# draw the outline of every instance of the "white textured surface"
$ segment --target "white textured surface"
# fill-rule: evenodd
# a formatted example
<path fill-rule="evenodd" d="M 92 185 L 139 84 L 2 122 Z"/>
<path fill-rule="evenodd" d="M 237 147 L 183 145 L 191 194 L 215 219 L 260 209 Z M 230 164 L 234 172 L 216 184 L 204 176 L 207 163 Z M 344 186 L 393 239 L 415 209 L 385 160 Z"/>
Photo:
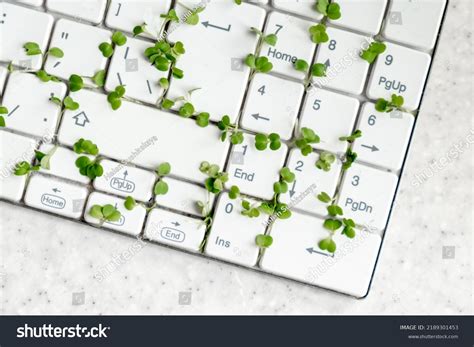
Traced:
<path fill-rule="evenodd" d="M 434 169 L 433 177 L 418 186 L 411 185 L 422 172 L 428 173 L 432 162 L 442 165 L 448 151 L 456 151 L 453 146 L 465 140 L 472 128 L 472 50 L 471 3 L 467 1 L 452 1 L 441 43 L 434 65 L 400 191 L 369 296 L 363 300 L 358 300 L 189 255 L 155 245 L 143 247 L 133 239 L 55 218 L 0 202 L 1 225 L 0 238 L 0 314 L 218 314 L 449 314 L 472 313 L 472 248 L 473 214 L 472 147 L 459 150 L 460 156 L 442 169 Z M 93 278 L 94 274 L 113 260 L 113 256 L 128 251 L 136 255 L 101 282 Z M 455 259 L 442 259 L 442 246 L 455 246 Z M 192 292 L 191 305 L 179 305 L 179 292 Z M 72 294 L 85 291 L 84 305 L 72 305 Z"/>

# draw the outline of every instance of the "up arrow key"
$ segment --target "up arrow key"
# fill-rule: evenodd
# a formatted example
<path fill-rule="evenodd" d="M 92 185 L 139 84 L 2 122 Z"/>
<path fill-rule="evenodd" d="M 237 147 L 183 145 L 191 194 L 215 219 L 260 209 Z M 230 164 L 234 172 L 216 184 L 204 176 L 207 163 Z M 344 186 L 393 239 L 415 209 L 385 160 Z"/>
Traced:
<path fill-rule="evenodd" d="M 83 111 L 81 112 L 73 117 L 71 117 L 75 120 L 75 124 L 78 126 L 85 127 L 86 123 L 89 123 L 90 121 L 85 112 Z"/>

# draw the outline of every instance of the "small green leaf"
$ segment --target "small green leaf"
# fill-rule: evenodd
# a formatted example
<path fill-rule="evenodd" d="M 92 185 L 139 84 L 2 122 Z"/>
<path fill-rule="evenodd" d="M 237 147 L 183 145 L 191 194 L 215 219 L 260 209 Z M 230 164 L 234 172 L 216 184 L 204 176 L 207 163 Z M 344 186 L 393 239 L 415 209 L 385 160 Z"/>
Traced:
<path fill-rule="evenodd" d="M 334 219 L 326 219 L 323 224 L 325 228 L 331 231 L 335 231 L 339 229 L 342 225 L 342 222 L 338 220 Z"/>
<path fill-rule="evenodd" d="M 307 72 L 309 68 L 309 65 L 305 60 L 299 59 L 295 61 L 294 66 L 297 71 L 306 72 Z"/>
<path fill-rule="evenodd" d="M 276 34 L 269 34 L 264 37 L 264 42 L 271 46 L 275 46 L 277 44 L 278 38 Z"/>
<path fill-rule="evenodd" d="M 93 83 L 99 87 L 103 87 L 105 85 L 105 81 L 106 71 L 104 70 L 100 70 L 96 72 L 92 78 Z"/>
<path fill-rule="evenodd" d="M 82 89 L 84 85 L 84 83 L 82 77 L 78 75 L 74 74 L 72 74 L 69 79 L 69 85 L 70 89 L 72 92 L 76 92 Z"/>
<path fill-rule="evenodd" d="M 328 203 L 331 202 L 332 199 L 331 198 L 326 192 L 321 192 L 321 193 L 317 195 L 318 200 L 319 200 L 324 203 Z"/>
<path fill-rule="evenodd" d="M 127 42 L 127 38 L 122 32 L 118 31 L 116 31 L 112 36 L 112 42 L 119 46 L 123 46 Z"/>
<path fill-rule="evenodd" d="M 171 165 L 167 162 L 166 162 L 159 165 L 156 171 L 159 176 L 162 177 L 169 175 L 171 171 Z"/>
<path fill-rule="evenodd" d="M 52 56 L 57 58 L 61 58 L 64 57 L 64 52 L 59 48 L 55 47 L 48 49 L 48 54 Z"/>
<path fill-rule="evenodd" d="M 89 215 L 93 217 L 94 218 L 99 219 L 103 219 L 104 217 L 103 213 L 102 212 L 102 206 L 98 205 L 93 205 L 89 211 Z"/>
<path fill-rule="evenodd" d="M 270 235 L 266 235 L 260 234 L 261 235 L 257 235 L 255 241 L 257 246 L 261 248 L 266 248 L 270 247 L 273 243 L 273 239 Z"/>
<path fill-rule="evenodd" d="M 24 44 L 23 47 L 27 56 L 41 55 L 42 53 L 42 51 L 38 44 L 35 42 L 28 42 Z"/>
<path fill-rule="evenodd" d="M 73 100 L 70 96 L 67 96 L 63 101 L 65 109 L 72 110 L 76 110 L 79 108 L 79 104 Z"/>
<path fill-rule="evenodd" d="M 162 180 L 159 180 L 155 185 L 154 190 L 154 194 L 157 195 L 163 195 L 167 194 L 169 187 L 168 189 L 168 184 Z"/>
<path fill-rule="evenodd" d="M 137 206 L 137 202 L 136 201 L 133 197 L 129 196 L 125 199 L 124 204 L 125 208 L 130 211 L 131 211 Z"/>
<path fill-rule="evenodd" d="M 237 199 L 240 195 L 240 189 L 236 186 L 235 185 L 231 187 L 228 194 L 230 199 Z"/>
<path fill-rule="evenodd" d="M 113 55 L 114 51 L 113 47 L 110 43 L 106 42 L 104 42 L 99 45 L 99 49 L 102 53 L 104 57 L 109 58 Z"/>
<path fill-rule="evenodd" d="M 201 127 L 207 127 L 209 124 L 210 114 L 206 112 L 202 112 L 196 116 L 196 123 Z"/>

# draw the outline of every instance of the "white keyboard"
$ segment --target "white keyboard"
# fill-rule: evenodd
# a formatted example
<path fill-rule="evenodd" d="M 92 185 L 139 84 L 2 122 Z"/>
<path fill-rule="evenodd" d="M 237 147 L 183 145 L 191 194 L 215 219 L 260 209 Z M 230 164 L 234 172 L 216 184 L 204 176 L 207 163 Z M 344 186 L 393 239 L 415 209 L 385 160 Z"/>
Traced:
<path fill-rule="evenodd" d="M 0 105 L 9 111 L 2 115 L 5 125 L 0 131 L 0 199 L 6 201 L 189 252 L 362 298 L 368 293 L 417 117 L 428 75 L 447 4 L 447 0 L 339 0 L 341 19 L 332 18 L 314 9 L 315 0 L 254 0 L 238 5 L 232 0 L 212 0 L 201 13 L 197 24 L 165 23 L 161 16 L 174 7 L 179 18 L 201 3 L 196 0 L 171 1 L 141 0 L 21 0 L 0 2 Z M 186 50 L 175 65 L 184 71 L 184 79 L 174 78 L 152 66 L 144 54 L 165 27 L 170 42 L 182 41 Z M 79 173 L 74 144 L 82 138 L 91 141 L 98 146 L 103 175 L 90 176 Z M 204 161 L 217 165 L 229 174 L 224 188 L 239 187 L 240 196 L 233 200 L 225 190 L 218 195 L 207 192 L 206 175 L 199 168 Z M 328 216 L 327 203 L 317 198 L 323 191 L 343 209 L 343 218 L 355 220 L 355 230 L 331 232 L 331 223 L 342 223 L 341 215 Z M 291 218 L 277 219 L 264 213 L 261 203 L 275 199 L 290 206 Z M 268 73 L 255 73 L 243 62 L 250 52 L 269 59 L 274 68 Z M 244 133 L 240 141 L 222 140 L 218 123 L 224 115 Z M 326 77 L 311 77 L 293 66 L 297 59 L 326 65 Z M 20 162 L 35 166 L 35 149 L 51 155 L 48 168 L 44 163 L 25 175 L 12 174 Z M 126 44 L 114 46 L 113 56 L 106 58 L 97 47 L 104 42 L 111 43 L 112 34 L 118 30 L 127 36 Z M 404 105 L 388 113 L 376 110 L 376 101 L 381 98 L 390 101 L 393 94 L 404 97 Z M 261 151 L 256 148 L 256 135 L 278 133 L 281 145 Z M 358 55 L 374 39 L 386 45 L 372 64 Z M 33 41 L 43 53 L 53 46 L 61 49 L 65 56 L 26 55 L 24 44 Z M 99 219 L 90 213 L 93 205 L 116 207 L 120 218 Z M 124 84 L 126 95 L 117 111 L 112 109 L 106 95 Z M 323 43 L 312 42 L 309 29 L 322 21 L 329 39 Z M 308 127 L 320 137 L 301 150 L 295 139 Z M 287 188 L 276 194 L 273 188 L 285 166 L 295 175 L 284 182 Z M 69 94 L 79 105 L 63 111 L 50 98 L 64 99 Z M 191 118 L 178 115 L 182 96 L 195 107 Z M 249 28 L 277 36 L 276 45 L 259 44 L 259 36 Z M 69 79 L 72 74 L 83 76 L 84 88 L 73 93 Z M 91 77 L 101 70 L 107 71 L 104 87 L 96 87 Z M 161 163 L 171 163 L 171 175 L 163 177 L 155 170 Z M 201 113 L 209 113 L 209 126 L 198 126 L 194 118 Z M 40 69 L 58 81 L 42 82 L 34 73 Z M 171 109 L 158 107 L 162 99 L 179 100 Z M 327 171 L 315 166 L 329 156 L 333 159 Z M 132 29 L 146 22 L 146 31 L 135 37 Z M 344 165 L 352 150 L 358 156 L 349 168 Z M 246 213 L 246 206 L 261 211 L 252 219 Z M 124 208 L 127 197 L 135 199 L 135 209 Z M 157 182 L 166 182 L 167 194 L 156 189 Z M 344 140 L 358 129 L 363 136 Z M 157 82 L 169 78 L 169 90 Z M 204 215 L 196 202 L 206 201 Z M 92 162 L 97 159 L 93 153 L 83 154 Z"/>

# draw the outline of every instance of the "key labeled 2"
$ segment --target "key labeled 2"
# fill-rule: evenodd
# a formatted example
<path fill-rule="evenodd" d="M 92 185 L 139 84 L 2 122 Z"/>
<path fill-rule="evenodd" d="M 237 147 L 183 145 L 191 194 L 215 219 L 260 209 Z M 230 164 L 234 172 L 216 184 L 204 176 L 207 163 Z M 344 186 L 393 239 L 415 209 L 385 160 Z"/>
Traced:
<path fill-rule="evenodd" d="M 266 133 L 278 133 L 283 139 L 288 140 L 291 138 L 292 132 L 299 109 L 304 91 L 304 88 L 302 84 L 281 79 L 273 76 L 262 74 L 257 74 L 253 80 L 250 89 L 246 103 L 241 124 L 243 128 L 257 132 Z"/>

